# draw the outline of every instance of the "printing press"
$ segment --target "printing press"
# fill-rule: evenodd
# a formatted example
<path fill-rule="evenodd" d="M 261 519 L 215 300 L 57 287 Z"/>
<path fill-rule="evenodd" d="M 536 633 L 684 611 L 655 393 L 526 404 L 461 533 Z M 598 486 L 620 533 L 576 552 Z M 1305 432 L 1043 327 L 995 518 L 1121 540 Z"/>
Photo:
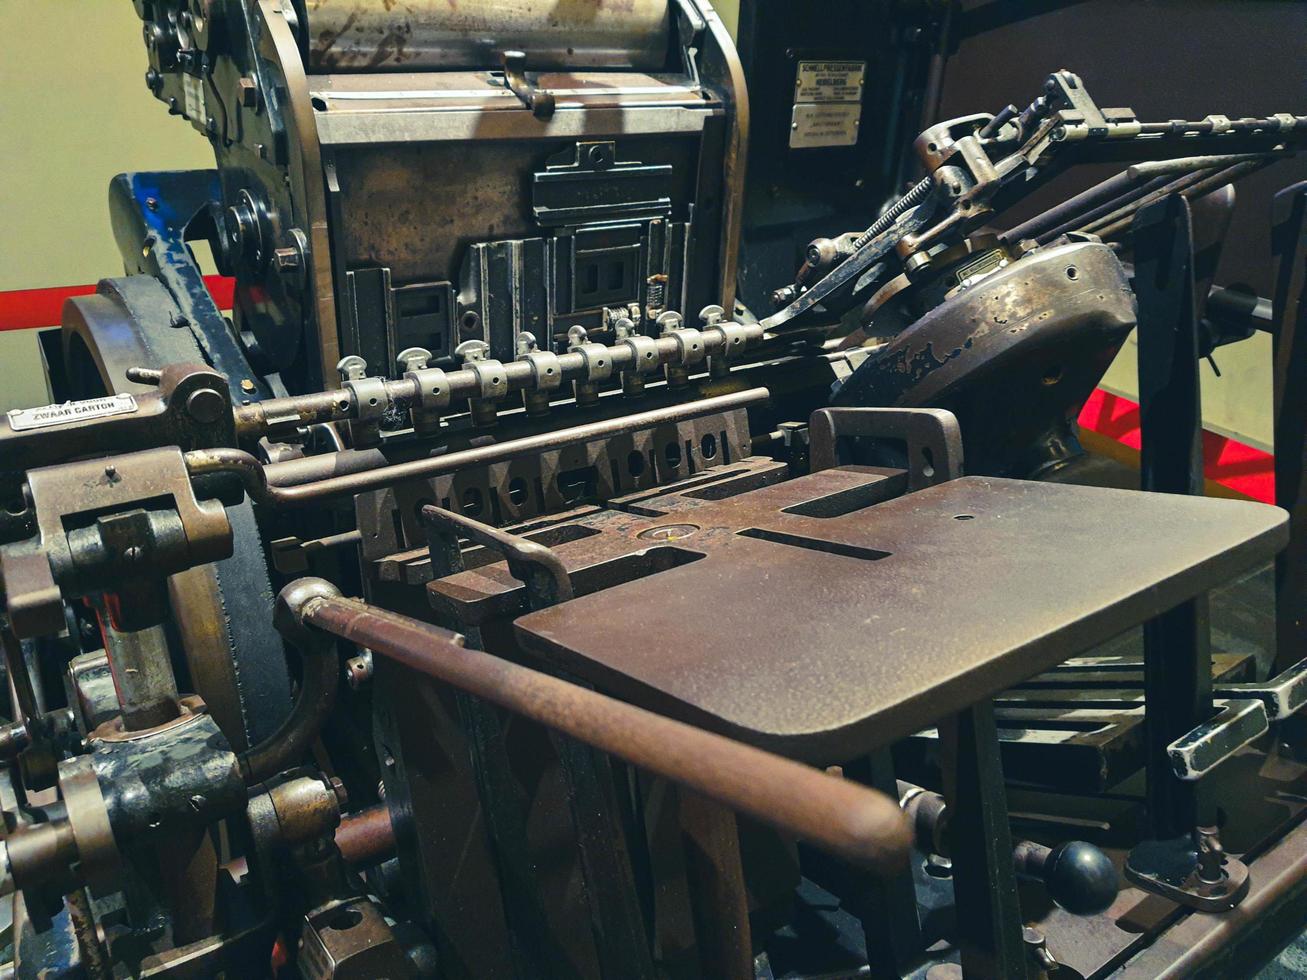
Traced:
<path fill-rule="evenodd" d="M 1307 184 L 1283 191 L 1272 243 L 1281 271 L 1269 304 L 1212 280 L 1237 181 L 1303 148 L 1307 117 L 1289 112 L 1152 121 L 1093 99 L 1091 76 L 1050 65 L 1028 102 L 941 121 L 933 114 L 955 4 L 882 0 L 824 19 L 760 0 L 741 11 L 740 51 L 707 0 L 136 0 L 153 96 L 213 145 L 214 170 L 120 174 L 109 187 L 109 215 L 126 273 L 66 303 L 61 328 L 41 335 L 53 403 L 0 416 L 0 636 L 12 710 L 0 730 L 1 886 L 13 908 L 9 976 L 403 978 L 1133 977 L 1235 975 L 1300 929 L 1307 906 L 1307 676 L 1299 522 L 1279 506 L 1203 496 L 1198 361 L 1272 318 L 1288 419 L 1302 302 Z M 1074 420 L 1133 329 L 1138 329 L 1144 440 L 1137 474 L 1084 450 Z M 1209 594 L 1281 555 L 1281 641 L 1272 664 L 1212 643 Z M 1111 164 L 1114 175 L 1014 225 L 1002 215 L 1075 166 Z M 235 284 L 229 313 L 208 292 L 197 249 Z"/>

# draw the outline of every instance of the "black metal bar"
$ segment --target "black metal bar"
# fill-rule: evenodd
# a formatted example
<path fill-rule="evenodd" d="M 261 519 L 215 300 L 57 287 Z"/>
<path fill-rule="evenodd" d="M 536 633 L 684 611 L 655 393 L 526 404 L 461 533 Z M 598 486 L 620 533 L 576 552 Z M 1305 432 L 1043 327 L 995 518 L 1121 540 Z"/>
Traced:
<path fill-rule="evenodd" d="M 1134 218 L 1135 288 L 1138 301 L 1138 370 L 1141 412 L 1141 488 L 1147 491 L 1199 495 L 1203 492 L 1199 366 L 1200 349 L 1195 297 L 1192 217 L 1189 201 L 1175 194 L 1142 208 Z M 1148 809 L 1152 838 L 1162 840 L 1193 833 L 1198 819 L 1195 785 L 1181 782 L 1172 772 L 1166 746 L 1212 716 L 1211 667 L 1206 597 L 1200 597 L 1159 616 L 1144 625 L 1145 695 Z"/>
<path fill-rule="evenodd" d="M 1274 444 L 1276 503 L 1290 513 L 1290 542 L 1278 558 L 1276 568 L 1277 598 L 1276 604 L 1277 634 L 1274 674 L 1284 670 L 1298 659 L 1307 644 L 1307 383 L 1307 253 L 1307 180 L 1282 189 L 1274 199 L 1272 225 L 1272 252 L 1278 268 L 1272 305 L 1274 348 Z"/>
<path fill-rule="evenodd" d="M 654 977 L 650 947 L 644 924 L 644 911 L 637 894 L 634 874 L 625 831 L 622 827 L 611 760 L 603 753 L 571 737 L 551 731 L 551 738 L 565 773 L 594 940 L 603 978 L 641 980 Z"/>
<path fill-rule="evenodd" d="M 1022 924 L 1013 859 L 1013 847 L 992 704 L 986 700 L 942 721 L 939 726 L 945 797 L 951 816 L 949 827 L 955 907 L 957 914 L 955 941 L 960 950 L 963 975 L 967 980 L 996 978 L 1020 980 L 1028 975 L 1028 962 L 1022 935 Z"/>
<path fill-rule="evenodd" d="M 549 734 L 565 776 L 601 976 L 609 978 L 653 978 L 653 964 L 625 830 L 622 821 L 612 763 L 607 755 L 581 741 L 552 730 Z M 530 609 L 544 608 L 572 597 L 573 591 L 567 569 L 551 550 L 532 541 L 429 504 L 421 513 L 431 545 L 433 568 L 441 576 L 459 569 L 462 560 L 448 561 L 457 552 L 459 535 L 506 555 L 511 573 L 525 583 Z M 444 567 L 437 566 L 437 553 L 444 557 Z M 576 678 L 568 678 L 579 686 L 589 686 Z"/>
<path fill-rule="evenodd" d="M 550 930 L 528 841 L 526 807 L 521 788 L 515 780 L 505 744 L 505 720 L 499 708 L 469 693 L 455 689 L 454 700 L 460 724 L 466 740 L 472 774 L 481 808 L 491 856 L 495 866 L 515 970 L 522 975 L 562 978 L 568 974 L 565 957 Z M 433 574 L 436 578 L 462 571 L 464 565 L 457 535 L 450 526 L 425 522 Z M 481 646 L 479 631 L 464 627 L 471 642 Z"/>

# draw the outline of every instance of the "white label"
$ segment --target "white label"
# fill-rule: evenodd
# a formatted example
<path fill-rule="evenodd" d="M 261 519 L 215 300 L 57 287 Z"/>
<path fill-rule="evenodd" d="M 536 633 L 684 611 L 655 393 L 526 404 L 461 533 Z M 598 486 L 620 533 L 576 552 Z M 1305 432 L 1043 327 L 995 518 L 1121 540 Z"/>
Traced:
<path fill-rule="evenodd" d="M 855 145 L 857 139 L 862 105 L 855 103 L 828 103 L 824 104 L 798 104 L 794 106 L 789 144 L 790 148 L 805 148 Z"/>
<path fill-rule="evenodd" d="M 207 121 L 207 115 L 205 110 L 204 83 L 201 79 L 189 74 L 182 73 L 185 105 L 185 115 L 189 120 L 197 121 L 203 126 Z"/>
<path fill-rule="evenodd" d="M 861 102 L 866 63 L 861 61 L 799 61 L 796 77 L 794 102 L 801 103 Z"/>
<path fill-rule="evenodd" d="M 49 426 L 134 412 L 137 407 L 134 397 L 128 393 L 112 396 L 27 409 L 10 410 L 7 414 L 10 427 L 15 431 L 37 429 Z"/>

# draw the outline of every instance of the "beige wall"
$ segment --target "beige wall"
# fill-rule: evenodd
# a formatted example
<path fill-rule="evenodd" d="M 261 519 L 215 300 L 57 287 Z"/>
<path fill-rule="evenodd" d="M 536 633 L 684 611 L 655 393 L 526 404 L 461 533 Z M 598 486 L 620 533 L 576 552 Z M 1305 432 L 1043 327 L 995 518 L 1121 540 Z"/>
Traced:
<path fill-rule="evenodd" d="M 107 189 L 114 174 L 131 170 L 212 167 L 213 159 L 207 142 L 150 95 L 142 82 L 146 61 L 139 20 L 126 0 L 0 0 L 0 175 L 0 290 L 84 284 L 123 272 L 108 224 Z M 0 408 L 41 403 L 47 399 L 33 331 L 0 332 Z"/>
<path fill-rule="evenodd" d="M 127 170 L 209 167 L 212 160 L 207 142 L 150 96 L 141 81 L 146 63 L 139 23 L 126 0 L 0 0 L 0 118 L 5 136 L 0 142 L 0 229 L 0 290 L 88 283 L 122 272 L 107 220 L 107 186 L 113 175 Z M 1208 365 L 1202 365 L 1206 422 L 1211 428 L 1264 447 L 1270 444 L 1269 338 L 1261 334 L 1249 342 L 1216 352 L 1224 377 L 1217 380 Z M 0 408 L 39 403 L 46 398 L 33 332 L 0 333 Z M 1136 395 L 1133 337 L 1107 377 L 1106 387 L 1130 397 Z M 715 6 L 733 33 L 738 19 L 738 0 L 723 0 Z"/>

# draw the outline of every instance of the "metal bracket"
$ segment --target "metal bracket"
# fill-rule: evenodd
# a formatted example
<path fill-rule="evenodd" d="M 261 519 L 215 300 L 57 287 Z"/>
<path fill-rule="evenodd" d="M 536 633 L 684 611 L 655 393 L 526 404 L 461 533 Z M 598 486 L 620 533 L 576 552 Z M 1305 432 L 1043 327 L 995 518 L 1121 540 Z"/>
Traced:
<path fill-rule="evenodd" d="M 947 410 L 922 408 L 860 408 L 823 408 L 813 413 L 809 421 L 810 471 L 816 472 L 838 466 L 840 439 L 860 438 L 900 440 L 906 443 L 908 462 L 908 487 L 911 492 L 962 476 L 963 445 L 957 418 Z"/>
<path fill-rule="evenodd" d="M 1213 828 L 1200 828 L 1193 834 L 1165 840 L 1142 842 L 1131 851 L 1124 868 L 1125 878 L 1140 888 L 1169 899 L 1183 906 L 1205 912 L 1222 912 L 1236 907 L 1247 894 L 1250 884 L 1249 868 L 1240 860 L 1225 855 Z"/>

